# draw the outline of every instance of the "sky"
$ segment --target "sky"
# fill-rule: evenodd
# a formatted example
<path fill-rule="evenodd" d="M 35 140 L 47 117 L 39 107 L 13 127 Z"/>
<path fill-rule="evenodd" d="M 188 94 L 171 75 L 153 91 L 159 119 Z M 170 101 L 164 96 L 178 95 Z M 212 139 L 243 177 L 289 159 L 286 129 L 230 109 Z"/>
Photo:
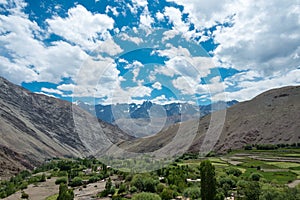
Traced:
<path fill-rule="evenodd" d="M 284 2 L 276 0 L 264 1 L 237 0 L 211 1 L 197 0 L 155 0 L 151 1 L 143 0 L 80 0 L 76 1 L 64 0 L 42 0 L 37 3 L 33 0 L 0 0 L 0 76 L 5 78 L 34 92 L 70 101 L 80 100 L 93 104 L 138 103 L 148 100 L 161 104 L 176 102 L 188 102 L 194 104 L 207 104 L 212 102 L 233 100 L 246 101 L 267 90 L 284 86 L 300 84 L 300 0 L 292 0 Z"/>

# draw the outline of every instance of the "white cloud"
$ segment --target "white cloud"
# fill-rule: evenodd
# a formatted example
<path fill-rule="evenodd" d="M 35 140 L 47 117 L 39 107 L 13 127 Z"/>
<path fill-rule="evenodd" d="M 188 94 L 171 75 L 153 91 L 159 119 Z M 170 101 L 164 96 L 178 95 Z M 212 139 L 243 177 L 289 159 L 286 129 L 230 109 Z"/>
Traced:
<path fill-rule="evenodd" d="M 44 33 L 36 23 L 29 20 L 27 15 L 21 12 L 20 5 L 9 9 L 11 13 L 8 16 L 0 15 L 0 34 L 1 32 L 0 41 L 3 51 L 8 53 L 10 59 L 2 57 L 2 64 L 1 73 L 10 80 L 16 83 L 36 81 L 47 81 L 56 83 L 60 82 L 60 79 L 65 76 L 70 77 L 74 76 L 77 72 L 76 70 L 87 55 L 78 47 L 74 46 L 62 41 L 52 43 L 47 47 L 39 39 Z"/>
<path fill-rule="evenodd" d="M 189 51 L 189 50 L 180 46 L 179 47 L 175 47 L 171 45 L 167 45 L 168 49 L 154 51 L 159 54 L 157 55 L 164 56 L 165 56 L 169 58 L 169 60 L 165 61 L 165 66 L 161 66 L 156 68 L 156 72 L 159 73 L 169 76 L 174 76 L 175 74 L 192 77 L 197 81 L 202 77 L 206 76 L 210 73 L 210 69 L 215 67 L 213 62 L 211 58 L 209 57 L 192 56 Z"/>
<path fill-rule="evenodd" d="M 138 37 L 132 37 L 125 33 L 121 33 L 119 36 L 122 40 L 126 41 L 130 41 L 138 45 L 143 42 L 143 39 Z"/>
<path fill-rule="evenodd" d="M 89 50 L 93 50 L 94 48 L 98 47 L 98 42 L 99 40 L 107 38 L 107 34 L 109 36 L 108 30 L 113 29 L 114 23 L 113 19 L 104 14 L 93 14 L 86 9 L 86 8 L 81 5 L 76 5 L 76 7 L 70 8 L 68 11 L 68 17 L 64 18 L 59 16 L 55 16 L 51 19 L 47 19 L 46 21 L 49 25 L 49 31 L 62 37 L 73 43 L 78 45 L 85 49 Z"/>
<path fill-rule="evenodd" d="M 56 98 L 58 98 L 54 96 L 54 95 L 42 92 L 36 92 L 34 93 L 39 94 L 51 97 Z"/>
<path fill-rule="evenodd" d="M 300 69 L 295 69 L 285 74 L 281 74 L 274 77 L 269 77 L 262 80 L 254 81 L 247 81 L 239 82 L 237 87 L 241 88 L 240 90 L 233 92 L 225 92 L 226 96 L 227 96 L 228 100 L 235 100 L 242 101 L 249 100 L 265 91 L 275 88 L 293 85 L 299 85 L 300 83 Z M 217 100 L 224 100 L 224 98 L 223 94 L 217 94 L 213 97 Z"/>
<path fill-rule="evenodd" d="M 46 88 L 44 87 L 40 89 L 42 90 L 41 91 L 46 93 L 55 94 L 62 95 L 65 94 L 61 91 L 57 89 L 50 88 Z"/>
<path fill-rule="evenodd" d="M 227 0 L 220 2 L 216 0 L 207 1 L 203 0 L 192 0 L 188 1 L 180 0 L 169 0 L 184 6 L 184 13 L 189 13 L 190 20 L 198 29 L 209 28 L 219 23 L 232 23 L 231 27 L 223 27 L 219 26 L 213 33 L 214 41 L 219 44 L 215 52 L 215 58 L 222 60 L 221 66 L 229 67 L 233 67 L 237 69 L 249 69 L 263 72 L 267 76 L 277 72 L 288 72 L 289 70 L 297 68 L 300 64 L 300 47 L 300 5 L 293 1 L 283 2 L 278 0 L 268 1 L 259 0 L 254 3 L 250 1 L 231 0 Z"/>
<path fill-rule="evenodd" d="M 288 71 L 297 68 L 300 64 L 300 58 L 295 55 L 300 55 L 300 20 L 299 22 L 300 11 L 295 11 L 295 6 L 299 8 L 300 6 L 296 6 L 292 0 L 283 4 L 279 1 L 258 1 L 254 4 L 248 3 L 240 4 L 240 8 L 233 19 L 234 26 L 230 27 L 220 27 L 213 33 L 215 42 L 220 44 L 215 51 L 215 56 L 223 62 L 237 69 L 250 69 L 260 71 L 267 75 L 272 75 L 278 71 Z"/>
<path fill-rule="evenodd" d="M 162 12 L 157 12 L 156 15 L 157 20 L 162 21 L 164 18 L 164 14 L 160 13 Z"/>
<path fill-rule="evenodd" d="M 166 7 L 164 13 L 165 16 L 168 17 L 170 22 L 173 23 L 174 27 L 173 29 L 174 29 L 181 32 L 182 33 L 186 33 L 189 29 L 189 25 L 182 21 L 182 14 L 180 10 L 176 8 L 172 7 Z"/>
<path fill-rule="evenodd" d="M 124 51 L 123 50 L 117 43 L 116 45 L 115 41 L 111 38 L 109 38 L 104 41 L 99 41 L 98 44 L 97 49 L 93 50 L 99 52 L 106 53 L 111 56 L 114 56 Z"/>
<path fill-rule="evenodd" d="M 133 3 L 141 7 L 144 7 L 148 5 L 148 4 L 147 0 L 132 0 Z"/>
<path fill-rule="evenodd" d="M 66 91 L 73 91 L 75 86 L 74 84 L 64 84 L 57 86 L 58 91 L 59 90 Z"/>
<path fill-rule="evenodd" d="M 151 86 L 154 88 L 158 90 L 161 90 L 162 88 L 162 87 L 161 83 L 157 82 L 156 82 Z"/>
<path fill-rule="evenodd" d="M 139 25 L 141 29 L 143 29 L 147 31 L 147 33 L 151 33 L 151 24 L 154 23 L 154 19 L 152 18 L 148 9 L 148 7 L 145 7 L 142 14 L 140 16 L 140 23 Z"/>
<path fill-rule="evenodd" d="M 164 42 L 173 38 L 177 35 L 181 33 L 180 32 L 176 30 L 172 30 L 174 29 L 166 31 L 163 33 L 164 38 L 163 36 L 162 42 Z"/>
<path fill-rule="evenodd" d="M 136 82 L 137 82 L 137 78 L 139 74 L 141 68 L 145 66 L 140 62 L 138 61 L 134 61 L 134 62 L 125 66 L 124 69 L 131 69 L 131 70 L 133 74 L 133 81 Z"/>
<path fill-rule="evenodd" d="M 119 12 L 118 12 L 116 7 L 107 6 L 105 12 L 105 13 L 109 14 L 107 13 L 112 12 L 114 16 L 118 16 L 119 14 Z"/>
<path fill-rule="evenodd" d="M 175 2 L 180 5 L 184 5 L 184 13 L 189 13 L 190 15 L 190 21 L 196 25 L 196 27 L 200 28 L 205 27 L 210 27 L 216 24 L 216 22 L 222 22 L 227 18 L 225 17 L 229 16 L 239 9 L 240 8 L 231 5 L 238 1 L 239 0 L 225 0 L 221 2 L 217 0 L 212 0 L 208 1 L 204 0 L 191 0 L 187 1 L 183 0 L 166 0 L 171 2 Z"/>

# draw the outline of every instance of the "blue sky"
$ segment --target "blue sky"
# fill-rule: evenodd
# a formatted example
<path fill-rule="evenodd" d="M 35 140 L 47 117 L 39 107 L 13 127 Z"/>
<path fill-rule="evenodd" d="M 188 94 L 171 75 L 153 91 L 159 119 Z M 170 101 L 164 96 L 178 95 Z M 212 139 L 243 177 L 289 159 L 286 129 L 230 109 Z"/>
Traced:
<path fill-rule="evenodd" d="M 300 6 L 297 0 L 285 2 L 273 0 L 267 2 L 262 0 L 252 1 L 225 0 L 221 3 L 216 0 L 207 1 L 201 0 L 159 0 L 154 1 L 140 0 L 110 1 L 106 0 L 90 1 L 92 0 L 72 1 L 61 0 L 53 1 L 42 1 L 38 4 L 32 0 L 0 0 L 0 75 L 32 91 L 70 101 L 81 100 L 91 103 L 109 104 L 114 103 L 140 103 L 146 99 L 161 104 L 173 102 L 189 102 L 195 104 L 206 104 L 214 101 L 247 100 L 267 90 L 278 87 L 300 84 Z"/>

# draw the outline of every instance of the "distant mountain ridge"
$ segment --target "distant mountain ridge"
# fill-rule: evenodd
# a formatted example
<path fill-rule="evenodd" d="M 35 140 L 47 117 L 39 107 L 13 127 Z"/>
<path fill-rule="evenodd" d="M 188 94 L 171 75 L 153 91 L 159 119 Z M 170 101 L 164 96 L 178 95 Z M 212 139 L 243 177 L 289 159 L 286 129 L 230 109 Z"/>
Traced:
<path fill-rule="evenodd" d="M 218 126 L 222 127 L 219 138 L 212 138 L 217 141 L 212 150 L 220 152 L 225 152 L 230 149 L 239 149 L 249 144 L 285 144 L 300 143 L 300 86 L 289 86 L 270 90 L 259 95 L 251 100 L 235 104 L 227 109 L 226 114 L 225 121 L 220 120 L 220 124 L 215 124 L 214 128 Z M 198 121 L 189 121 L 175 124 L 175 125 L 168 127 L 151 137 L 137 139 L 134 143 L 130 142 L 120 143 L 119 146 L 128 151 L 137 152 L 150 152 L 155 151 L 168 144 L 175 136 L 180 127 L 181 132 L 188 134 L 192 132 L 196 133 L 194 138 L 189 147 L 189 151 L 194 152 L 199 152 L 210 127 L 210 123 L 212 119 L 212 115 L 210 114 L 203 117 Z M 222 115 L 222 111 L 216 111 L 213 115 Z M 184 142 L 177 141 L 178 146 Z M 183 136 L 182 140 L 186 140 Z"/>
<path fill-rule="evenodd" d="M 94 115 L 99 119 L 111 124 L 119 126 L 122 130 L 131 135 L 135 137 L 143 137 L 152 135 L 157 133 L 163 128 L 179 122 L 198 119 L 213 112 L 226 109 L 234 104 L 239 103 L 235 100 L 227 102 L 218 102 L 211 104 L 198 106 L 187 103 L 173 103 L 162 105 L 156 104 L 149 101 L 145 101 L 141 104 L 137 104 L 133 103 L 127 104 L 126 103 L 110 105 L 92 105 L 79 101 L 74 103 L 79 106 Z"/>
<path fill-rule="evenodd" d="M 134 119 L 146 119 L 150 118 L 149 110 L 154 106 L 158 106 L 162 108 L 166 116 L 170 119 L 169 124 L 172 123 L 180 122 L 205 116 L 206 115 L 217 110 L 227 108 L 239 102 L 233 99 L 232 101 L 225 102 L 217 102 L 213 104 L 196 106 L 188 103 L 173 103 L 161 105 L 153 103 L 150 101 L 145 101 L 141 104 L 129 103 L 130 104 L 121 103 L 123 104 L 105 105 L 98 104 L 94 105 L 87 104 L 81 101 L 77 101 L 76 104 L 87 111 L 95 115 L 100 119 L 108 123 L 114 124 L 115 121 L 119 119 L 129 118 Z"/>

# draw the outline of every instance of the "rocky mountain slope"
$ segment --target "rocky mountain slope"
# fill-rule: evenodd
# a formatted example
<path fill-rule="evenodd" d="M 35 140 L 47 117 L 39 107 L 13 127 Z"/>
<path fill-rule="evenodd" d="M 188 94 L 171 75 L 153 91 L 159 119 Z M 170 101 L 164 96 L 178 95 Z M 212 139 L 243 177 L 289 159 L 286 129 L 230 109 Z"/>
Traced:
<path fill-rule="evenodd" d="M 126 134 L 116 127 L 99 120 L 87 112 L 72 103 L 43 95 L 32 93 L 21 87 L 13 84 L 5 79 L 0 77 L 0 165 L 1 163 L 0 177 L 10 172 L 15 172 L 23 168 L 31 168 L 48 158 L 54 157 L 71 156 L 79 157 L 92 154 L 93 149 L 98 147 L 93 146 L 97 142 L 99 146 L 103 143 L 107 144 L 121 141 L 122 139 L 129 140 L 133 138 Z M 95 142 L 90 144 L 91 139 Z M 106 140 L 102 140 L 104 136 Z"/>
<path fill-rule="evenodd" d="M 170 143 L 175 137 L 179 129 L 181 133 L 192 134 L 192 132 L 197 132 L 189 148 L 189 151 L 196 152 L 201 152 L 201 147 L 206 136 L 211 137 L 207 134 L 214 134 L 220 129 L 220 135 L 211 139 L 217 141 L 213 148 L 215 151 L 223 152 L 229 149 L 235 149 L 242 148 L 247 144 L 291 144 L 296 142 L 300 142 L 300 86 L 290 86 L 268 91 L 261 94 L 249 101 L 239 103 L 227 109 L 227 111 L 218 111 L 204 117 L 197 121 L 191 121 L 178 123 L 165 129 L 159 133 L 151 137 L 138 139 L 133 142 L 121 143 L 119 147 L 135 152 L 145 152 L 154 151 Z M 188 138 L 188 134 L 186 137 L 179 137 L 174 144 L 180 146 Z M 221 117 L 225 117 L 223 122 Z M 221 120 L 218 121 L 218 115 Z M 213 125 L 210 123 L 213 121 Z M 213 119 L 213 114 L 215 119 Z"/>

